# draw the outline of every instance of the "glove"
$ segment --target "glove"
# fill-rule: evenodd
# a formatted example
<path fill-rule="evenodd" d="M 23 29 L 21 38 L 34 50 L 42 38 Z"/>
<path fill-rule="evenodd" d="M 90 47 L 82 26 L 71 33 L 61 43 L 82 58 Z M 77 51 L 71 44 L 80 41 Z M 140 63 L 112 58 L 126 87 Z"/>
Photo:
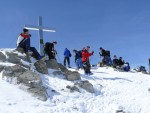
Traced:
<path fill-rule="evenodd" d="M 28 35 L 31 37 L 31 34 Z"/>
<path fill-rule="evenodd" d="M 57 52 L 58 51 L 55 50 L 51 51 L 52 53 L 57 54 Z"/>
<path fill-rule="evenodd" d="M 94 54 L 94 51 L 92 51 L 92 54 Z"/>
<path fill-rule="evenodd" d="M 102 56 L 102 55 L 99 51 L 99 55 Z"/>

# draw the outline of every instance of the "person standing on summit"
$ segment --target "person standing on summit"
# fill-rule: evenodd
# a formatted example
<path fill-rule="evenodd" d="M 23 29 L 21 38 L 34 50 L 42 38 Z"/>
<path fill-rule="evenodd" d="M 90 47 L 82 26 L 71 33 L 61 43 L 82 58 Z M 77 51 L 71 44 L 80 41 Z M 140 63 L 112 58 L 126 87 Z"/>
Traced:
<path fill-rule="evenodd" d="M 35 48 L 36 47 L 30 47 L 30 40 L 31 34 L 29 34 L 29 30 L 27 29 L 23 29 L 23 33 L 20 34 L 17 41 L 17 48 L 22 48 L 27 55 L 30 51 L 34 53 L 33 54 L 37 60 L 39 60 L 43 57 L 41 56 L 40 55 Z"/>
<path fill-rule="evenodd" d="M 53 43 L 47 42 L 46 43 L 44 49 L 45 53 L 48 55 L 49 59 L 49 60 L 54 59 L 56 60 L 56 57 L 55 57 L 57 53 L 57 52 L 54 47 L 56 47 L 54 46 L 58 43 L 55 41 L 51 42 Z"/>
<path fill-rule="evenodd" d="M 70 51 L 66 48 L 64 52 L 64 66 L 66 66 L 66 60 L 68 64 L 69 69 L 70 67 L 71 69 L 70 64 L 70 59 L 71 55 Z"/>
<path fill-rule="evenodd" d="M 82 52 L 82 59 L 84 71 L 86 75 L 90 75 L 94 74 L 90 71 L 91 67 L 89 57 L 93 55 L 94 53 L 94 51 L 93 51 L 90 53 L 89 54 L 90 46 L 87 46 Z"/>

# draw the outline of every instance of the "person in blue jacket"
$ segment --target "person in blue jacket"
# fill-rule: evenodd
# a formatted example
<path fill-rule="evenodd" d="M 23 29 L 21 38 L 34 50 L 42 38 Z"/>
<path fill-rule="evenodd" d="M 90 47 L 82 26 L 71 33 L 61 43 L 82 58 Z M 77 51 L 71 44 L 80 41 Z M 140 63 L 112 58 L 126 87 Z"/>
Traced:
<path fill-rule="evenodd" d="M 64 52 L 64 66 L 66 66 L 66 60 L 68 64 L 69 69 L 70 67 L 71 69 L 70 64 L 70 59 L 71 55 L 70 51 L 66 48 Z"/>

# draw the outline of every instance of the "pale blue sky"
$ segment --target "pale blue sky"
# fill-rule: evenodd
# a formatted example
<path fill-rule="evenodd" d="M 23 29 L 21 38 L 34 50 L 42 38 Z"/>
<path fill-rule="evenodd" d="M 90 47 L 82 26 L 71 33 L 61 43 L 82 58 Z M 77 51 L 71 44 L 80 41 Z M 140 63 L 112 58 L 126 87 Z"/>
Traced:
<path fill-rule="evenodd" d="M 10 48 L 15 47 L 17 38 L 25 24 L 37 25 L 38 21 L 38 16 L 43 16 L 43 24 L 49 27 L 56 28 L 57 32 L 55 33 L 44 33 L 44 41 L 50 41 L 57 40 L 58 42 L 57 49 L 62 63 L 63 57 L 63 52 L 66 47 L 72 51 L 72 49 L 80 49 L 87 45 L 91 45 L 91 50 L 95 50 L 95 53 L 91 60 L 92 64 L 94 64 L 101 60 L 98 55 L 99 47 L 103 47 L 110 50 L 112 55 L 122 56 L 124 60 L 130 62 L 131 66 L 136 67 L 134 66 L 143 65 L 147 66 L 148 63 L 147 60 L 149 58 L 150 50 L 150 45 L 149 47 L 150 39 L 150 1 L 146 0 L 0 0 L 0 37 L 1 41 L 0 44 L 0 48 Z M 32 36 L 31 39 L 32 43 L 30 44 L 38 49 L 38 31 L 31 31 Z M 74 65 L 72 57 L 72 65 Z"/>

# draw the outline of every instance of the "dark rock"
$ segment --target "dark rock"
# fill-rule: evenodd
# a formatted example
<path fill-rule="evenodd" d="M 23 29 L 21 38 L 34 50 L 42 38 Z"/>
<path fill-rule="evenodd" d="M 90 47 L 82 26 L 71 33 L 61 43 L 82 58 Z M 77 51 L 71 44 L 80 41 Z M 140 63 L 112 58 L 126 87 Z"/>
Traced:
<path fill-rule="evenodd" d="M 48 74 L 48 71 L 46 63 L 42 60 L 37 61 L 34 65 L 35 66 L 37 71 L 43 74 Z"/>
<path fill-rule="evenodd" d="M 18 55 L 16 52 L 15 54 L 16 51 L 13 52 L 15 53 L 12 52 L 6 52 L 7 57 L 8 55 L 7 61 L 11 63 L 18 64 L 27 68 L 30 68 L 28 66 L 24 65 L 21 61 L 21 60 L 29 62 L 29 58 L 28 60 L 27 55 Z"/>
<path fill-rule="evenodd" d="M 53 75 L 62 75 L 64 74 L 60 71 L 55 71 L 54 70 Z"/>
<path fill-rule="evenodd" d="M 39 76 L 35 73 L 28 70 L 26 71 L 21 75 L 19 76 L 17 80 L 19 81 L 17 82 L 24 84 L 24 85 L 30 87 L 26 90 L 29 91 L 31 93 L 39 99 L 43 101 L 46 101 L 47 99 L 46 93 L 46 89 L 42 86 L 42 82 L 40 76 Z"/>
<path fill-rule="evenodd" d="M 0 65 L 0 72 L 3 70 L 5 66 Z"/>
<path fill-rule="evenodd" d="M 71 90 L 70 91 L 70 92 L 74 92 L 75 91 L 80 92 L 79 88 L 76 86 L 71 86 L 67 85 L 66 88 Z"/>
<path fill-rule="evenodd" d="M 77 80 L 81 80 L 80 74 L 79 73 L 75 71 L 71 71 L 66 68 L 66 67 L 59 63 L 59 66 L 62 72 L 64 72 L 64 74 L 67 80 L 72 81 Z"/>
<path fill-rule="evenodd" d="M 88 81 L 79 81 L 81 82 L 77 82 L 74 84 L 82 88 L 91 93 L 94 93 L 94 88 L 92 84 Z"/>
<path fill-rule="evenodd" d="M 1 51 L 0 53 L 0 61 L 5 62 L 6 61 L 6 57 Z"/>
<path fill-rule="evenodd" d="M 65 66 L 60 63 L 58 63 L 59 67 L 62 72 L 68 72 L 68 70 Z"/>
<path fill-rule="evenodd" d="M 4 78 L 4 76 L 9 77 L 17 78 L 17 83 L 20 84 L 24 84 L 25 86 L 29 86 L 28 87 L 27 91 L 31 92 L 33 95 L 37 97 L 41 100 L 47 100 L 46 93 L 46 89 L 42 86 L 42 82 L 40 76 L 33 72 L 29 70 L 27 70 L 21 66 L 17 64 L 17 65 L 4 67 L 2 75 Z"/>
<path fill-rule="evenodd" d="M 54 59 L 49 60 L 45 61 L 47 65 L 47 67 L 51 69 L 55 69 L 59 70 L 59 66 L 56 60 Z"/>
<path fill-rule="evenodd" d="M 15 50 L 23 54 L 24 53 L 25 53 L 23 49 L 24 48 L 18 48 Z"/>
<path fill-rule="evenodd" d="M 17 64 L 18 65 L 10 66 L 6 66 L 4 67 L 3 76 L 13 77 L 17 77 L 24 73 L 26 70 L 24 68 Z"/>
<path fill-rule="evenodd" d="M 35 96 L 37 97 L 38 95 L 38 99 L 44 101 L 48 100 L 47 99 L 46 93 L 46 89 L 43 87 L 39 87 L 37 88 L 28 88 L 28 90 L 27 91 L 31 93 Z"/>
<path fill-rule="evenodd" d="M 78 72 L 74 71 L 66 71 L 65 74 L 66 79 L 70 81 L 79 80 L 81 80 L 80 74 Z"/>
<path fill-rule="evenodd" d="M 21 60 L 18 56 L 18 54 L 9 52 L 6 52 L 6 54 L 8 57 L 7 61 L 11 63 L 17 64 L 21 64 Z"/>
<path fill-rule="evenodd" d="M 33 88 L 41 86 L 42 84 L 40 77 L 35 73 L 31 71 L 27 70 L 25 72 L 19 76 L 18 77 L 17 79 L 19 83 L 21 83 L 25 84 L 25 85 L 30 87 Z"/>

